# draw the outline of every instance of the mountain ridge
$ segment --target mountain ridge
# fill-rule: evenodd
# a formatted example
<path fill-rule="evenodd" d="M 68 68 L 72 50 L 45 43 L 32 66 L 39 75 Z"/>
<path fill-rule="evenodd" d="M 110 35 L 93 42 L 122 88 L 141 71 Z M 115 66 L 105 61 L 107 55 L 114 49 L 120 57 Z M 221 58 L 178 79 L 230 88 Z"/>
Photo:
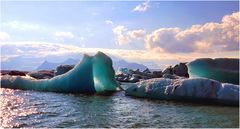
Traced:
<path fill-rule="evenodd" d="M 72 58 L 69 58 L 64 61 L 59 63 L 57 63 L 51 62 L 46 60 L 41 64 L 38 66 L 36 70 L 53 70 L 57 68 L 57 66 L 62 65 L 75 65 L 80 61 Z M 132 62 L 128 62 L 122 59 L 121 60 L 117 60 L 113 61 L 113 68 L 116 70 L 118 70 L 118 68 L 123 68 L 125 67 L 131 69 L 136 69 L 143 70 L 147 68 L 145 65 L 137 63 Z"/>

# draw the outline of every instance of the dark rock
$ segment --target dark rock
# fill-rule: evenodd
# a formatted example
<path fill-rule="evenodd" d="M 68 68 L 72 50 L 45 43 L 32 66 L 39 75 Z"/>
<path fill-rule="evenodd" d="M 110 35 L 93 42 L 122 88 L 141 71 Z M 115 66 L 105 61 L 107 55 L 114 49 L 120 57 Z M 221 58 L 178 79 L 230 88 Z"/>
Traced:
<path fill-rule="evenodd" d="M 132 77 L 129 79 L 129 82 L 134 83 L 138 82 L 140 80 L 138 78 Z"/>
<path fill-rule="evenodd" d="M 142 76 L 138 74 L 134 74 L 131 76 L 138 79 L 142 79 Z"/>
<path fill-rule="evenodd" d="M 49 79 L 53 77 L 54 77 L 54 71 L 52 70 L 40 70 L 42 71 L 37 71 L 29 72 L 28 75 L 36 79 Z"/>
<path fill-rule="evenodd" d="M 144 80 L 154 78 L 158 78 L 162 77 L 162 72 L 160 71 L 155 71 L 151 73 L 149 69 L 145 69 L 142 73 L 139 69 L 135 70 L 125 68 L 123 69 L 119 70 L 124 72 L 120 72 L 116 75 L 115 76 L 117 81 L 124 82 L 129 82 L 133 83 L 137 82 L 141 80 Z"/>
<path fill-rule="evenodd" d="M 179 79 L 181 77 L 178 76 L 166 73 L 166 74 L 163 75 L 163 78 L 175 79 Z"/>
<path fill-rule="evenodd" d="M 124 78 L 125 77 L 116 77 L 116 80 L 122 82 Z"/>
<path fill-rule="evenodd" d="M 123 78 L 123 82 L 129 82 L 129 78 L 128 77 L 124 77 L 126 78 Z"/>
<path fill-rule="evenodd" d="M 153 71 L 153 77 L 156 78 L 161 78 L 162 76 L 162 71 Z"/>
<path fill-rule="evenodd" d="M 139 72 L 141 71 L 138 69 L 134 71 Z"/>
<path fill-rule="evenodd" d="M 123 74 L 119 74 L 115 75 L 115 77 L 123 77 L 125 75 Z"/>
<path fill-rule="evenodd" d="M 1 75 L 8 75 L 6 74 L 13 76 L 27 76 L 25 75 L 29 72 L 24 71 L 10 70 L 1 70 Z"/>
<path fill-rule="evenodd" d="M 151 79 L 152 77 L 147 76 L 143 76 L 142 79 L 147 80 L 147 79 Z"/>
<path fill-rule="evenodd" d="M 188 71 L 188 67 L 187 67 L 186 63 L 182 63 L 175 65 L 173 68 L 173 73 L 177 75 L 178 76 L 183 76 L 181 77 L 185 76 L 183 77 L 189 77 Z"/>
<path fill-rule="evenodd" d="M 74 65 L 61 65 L 56 68 L 56 72 L 53 74 L 56 76 L 63 74 L 74 68 Z"/>
<path fill-rule="evenodd" d="M 142 72 L 145 73 L 151 73 L 151 71 L 147 68 Z"/>
<path fill-rule="evenodd" d="M 162 73 L 163 74 L 173 74 L 173 70 L 172 66 L 168 66 L 170 67 L 165 68 Z"/>
<path fill-rule="evenodd" d="M 187 67 L 186 63 L 180 63 L 174 66 L 175 67 L 170 66 L 163 70 L 162 74 L 165 75 L 163 74 L 167 74 L 176 75 L 182 77 L 189 77 L 188 71 L 188 67 Z"/>

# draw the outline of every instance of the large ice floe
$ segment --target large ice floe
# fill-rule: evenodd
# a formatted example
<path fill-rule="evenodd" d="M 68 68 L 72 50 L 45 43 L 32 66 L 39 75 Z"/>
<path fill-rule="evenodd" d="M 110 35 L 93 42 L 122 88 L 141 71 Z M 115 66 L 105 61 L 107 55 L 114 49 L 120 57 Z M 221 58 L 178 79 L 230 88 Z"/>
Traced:
<path fill-rule="evenodd" d="M 220 81 L 221 82 L 237 84 L 239 84 L 239 59 L 223 58 L 209 59 L 211 58 L 200 58 L 202 59 L 197 59 L 189 63 L 188 62 L 188 66 L 190 77 L 204 77 Z"/>
<path fill-rule="evenodd" d="M 221 83 L 217 81 L 211 79 L 203 78 L 178 79 L 177 79 L 155 78 L 156 79 L 151 79 L 132 84 L 130 84 L 131 86 L 125 91 L 126 95 L 138 97 L 165 100 L 177 100 L 182 101 L 201 102 L 216 103 L 230 105 L 235 105 L 235 106 L 239 104 L 239 85 L 237 85 L 226 83 Z"/>
<path fill-rule="evenodd" d="M 91 56 L 85 55 L 80 63 L 76 65 L 73 69 L 64 74 L 54 77 L 50 79 L 40 79 L 42 80 L 31 79 L 19 76 L 12 76 L 6 75 L 1 77 L 1 87 L 6 88 L 16 89 L 29 90 L 48 91 L 52 92 L 73 93 L 103 93 L 107 91 L 114 91 L 116 90 L 118 85 L 114 77 L 115 73 L 112 66 L 112 61 L 110 57 L 101 52 L 98 52 L 95 56 Z"/>

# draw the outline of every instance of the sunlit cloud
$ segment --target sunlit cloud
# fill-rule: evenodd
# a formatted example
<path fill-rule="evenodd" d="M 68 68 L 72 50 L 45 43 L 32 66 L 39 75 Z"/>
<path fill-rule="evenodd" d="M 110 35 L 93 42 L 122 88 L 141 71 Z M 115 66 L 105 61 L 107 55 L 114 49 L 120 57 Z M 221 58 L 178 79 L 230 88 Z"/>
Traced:
<path fill-rule="evenodd" d="M 177 28 L 160 28 L 147 35 L 146 35 L 145 39 L 146 47 L 149 50 L 158 49 L 159 51 L 163 51 L 172 53 L 183 52 L 183 53 L 198 52 L 202 53 L 207 52 L 233 51 L 239 50 L 239 12 L 237 12 L 230 15 L 228 15 L 224 16 L 221 23 L 209 22 L 211 23 L 206 23 L 202 25 L 193 25 L 189 28 L 184 30 L 185 29 Z"/>
<path fill-rule="evenodd" d="M 116 43 L 121 46 L 121 45 L 125 45 L 128 44 L 133 41 L 138 40 L 144 39 L 143 38 L 146 32 L 144 29 L 130 30 L 128 30 L 125 26 L 121 25 L 119 25 L 117 26 L 114 28 L 113 27 L 113 32 L 115 35 L 116 39 Z"/>
<path fill-rule="evenodd" d="M 137 12 L 144 12 L 151 6 L 149 4 L 150 0 L 147 0 L 141 4 L 136 6 L 132 11 Z"/>
<path fill-rule="evenodd" d="M 8 33 L 4 32 L 0 32 L 0 41 L 5 41 L 9 39 L 10 39 L 10 35 Z"/>
<path fill-rule="evenodd" d="M 231 51 L 235 51 L 239 50 L 239 11 L 230 15 L 226 15 L 222 18 L 222 22 L 218 23 L 216 22 L 212 22 L 206 23 L 202 25 L 193 25 L 189 28 L 183 29 L 179 27 L 171 28 L 161 28 L 157 29 L 150 33 L 148 33 L 143 29 L 128 30 L 126 26 L 120 25 L 116 26 L 113 30 L 117 44 L 121 46 L 122 45 L 127 45 L 133 41 L 138 40 L 144 40 L 146 50 L 152 50 L 160 52 L 175 53 L 195 53 L 193 52 L 202 53 L 210 52 Z"/>
<path fill-rule="evenodd" d="M 113 32 L 116 36 L 116 44 L 121 45 L 127 44 L 131 41 L 130 40 L 129 38 L 125 36 L 125 34 L 127 30 L 128 29 L 124 26 L 120 25 L 118 26 L 114 28 L 113 27 Z"/>
<path fill-rule="evenodd" d="M 138 40 L 143 39 L 141 38 L 145 35 L 146 31 L 142 29 L 137 29 L 139 30 L 135 30 L 129 31 L 128 30 L 127 35 L 133 39 L 140 39 Z"/>

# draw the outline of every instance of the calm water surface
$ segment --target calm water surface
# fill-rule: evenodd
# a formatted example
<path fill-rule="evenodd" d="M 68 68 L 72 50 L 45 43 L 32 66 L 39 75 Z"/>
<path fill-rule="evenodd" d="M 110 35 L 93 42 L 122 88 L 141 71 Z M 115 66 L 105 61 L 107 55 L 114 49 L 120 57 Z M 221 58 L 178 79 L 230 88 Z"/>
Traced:
<path fill-rule="evenodd" d="M 124 95 L 124 92 L 120 92 L 116 93 L 111 96 L 93 96 L 79 95 L 65 94 L 46 92 L 27 91 L 7 89 L 1 88 L 0 91 L 0 112 L 0 127 L 217 127 L 239 127 L 239 111 L 238 107 L 216 106 L 177 102 L 173 102 L 154 100 L 141 99 L 129 97 Z"/>

